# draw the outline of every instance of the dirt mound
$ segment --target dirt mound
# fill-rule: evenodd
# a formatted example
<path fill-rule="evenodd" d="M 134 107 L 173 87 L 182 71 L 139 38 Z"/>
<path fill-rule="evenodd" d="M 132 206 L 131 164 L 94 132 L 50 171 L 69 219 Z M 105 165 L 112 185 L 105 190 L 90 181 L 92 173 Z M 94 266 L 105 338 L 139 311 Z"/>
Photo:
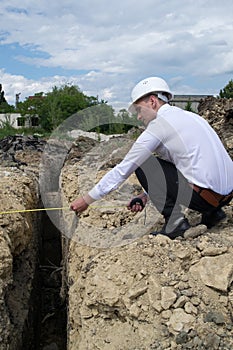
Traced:
<path fill-rule="evenodd" d="M 201 215 L 186 209 L 186 214 L 193 227 L 186 232 L 185 238 L 173 240 L 163 236 L 152 237 L 147 233 L 163 224 L 161 216 L 149 202 L 145 212 L 133 214 L 124 209 L 129 199 L 141 191 L 136 178 L 133 174 L 119 189 L 98 202 L 77 218 L 71 211 L 64 211 L 62 225 L 58 227 L 62 236 L 63 258 L 63 297 L 67 292 L 68 314 L 67 335 L 68 341 L 67 350 L 153 350 L 184 350 L 188 349 L 207 350 L 229 350 L 233 348 L 233 210 L 232 203 L 226 207 L 227 218 L 215 227 L 209 230 L 204 226 L 198 225 Z M 37 259 L 38 231 L 37 225 L 41 223 L 40 217 L 27 213 L 11 216 L 0 215 L 0 350 L 19 350 L 23 341 L 23 337 L 29 335 L 29 312 Z M 45 179 L 50 186 L 54 181 L 54 171 L 57 178 L 56 164 L 65 160 L 61 175 L 56 181 L 53 194 L 59 195 L 65 205 L 89 189 L 110 169 L 122 159 L 134 141 L 129 134 L 113 138 L 100 143 L 82 135 L 74 143 L 67 155 L 60 154 L 63 149 L 62 142 L 50 144 L 51 153 L 45 159 L 45 164 L 52 173 Z M 44 142 L 34 149 L 26 144 L 27 139 L 17 138 L 23 149 L 14 149 L 15 145 L 11 139 L 5 140 L 0 155 L 4 161 L 4 154 L 13 154 L 18 163 L 13 158 L 0 169 L 1 184 L 0 189 L 0 209 L 20 209 L 37 207 L 41 194 L 38 188 L 38 170 L 42 153 L 40 149 Z M 232 157 L 232 100 L 209 98 L 199 104 L 200 113 L 214 127 Z M 50 337 L 45 349 L 64 349 L 57 338 Z M 54 310 L 44 317 L 45 328 L 52 321 Z M 50 244 L 50 252 L 54 250 L 54 245 Z M 59 158 L 53 157 L 58 153 Z"/>
<path fill-rule="evenodd" d="M 35 135 L 33 136 L 17 135 L 12 136 L 8 136 L 0 140 L 0 157 L 2 166 L 9 166 L 14 167 L 25 166 L 29 165 L 33 163 L 36 164 L 40 162 L 41 154 L 43 151 L 46 144 L 46 141 L 42 139 Z"/>
<path fill-rule="evenodd" d="M 204 100 L 200 102 L 198 109 L 199 113 L 206 119 L 215 130 L 218 134 L 224 144 L 230 155 L 233 160 L 233 99 L 224 99 L 209 97 Z"/>
<path fill-rule="evenodd" d="M 152 237 L 148 234 L 154 226 L 162 225 L 161 215 L 149 204 L 145 218 L 142 213 L 131 216 L 124 207 L 130 197 L 136 194 L 139 189 L 135 176 L 131 176 L 119 189 L 79 216 L 76 230 L 71 240 L 67 240 L 65 244 L 69 253 L 67 257 L 68 305 L 69 310 L 68 329 L 68 349 L 134 350 L 195 349 L 232 349 L 233 345 L 233 251 L 232 204 L 226 208 L 227 217 L 221 224 L 209 230 L 204 226 L 195 226 L 200 220 L 200 215 L 186 209 L 186 214 L 193 227 L 187 231 L 185 239 L 171 240 L 163 236 Z M 94 184 L 117 162 L 121 159 L 133 141 L 123 137 L 94 147 L 83 155 L 78 163 L 68 164 L 63 168 L 62 181 L 63 196 L 70 201 L 86 191 Z M 226 118 L 228 107 L 223 110 L 224 101 L 214 99 L 203 104 L 202 114 L 220 134 L 230 153 L 232 149 L 232 137 L 231 120 Z"/>

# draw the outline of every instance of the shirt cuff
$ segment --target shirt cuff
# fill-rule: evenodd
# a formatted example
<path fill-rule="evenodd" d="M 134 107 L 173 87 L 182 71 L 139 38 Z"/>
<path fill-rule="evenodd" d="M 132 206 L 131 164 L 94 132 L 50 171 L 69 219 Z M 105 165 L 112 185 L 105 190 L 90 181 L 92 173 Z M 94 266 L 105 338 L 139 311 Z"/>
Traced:
<path fill-rule="evenodd" d="M 96 186 L 92 188 L 93 189 L 89 191 L 88 194 L 88 195 L 94 199 L 95 200 L 99 200 L 104 196 L 101 196 L 101 195 L 97 189 Z"/>

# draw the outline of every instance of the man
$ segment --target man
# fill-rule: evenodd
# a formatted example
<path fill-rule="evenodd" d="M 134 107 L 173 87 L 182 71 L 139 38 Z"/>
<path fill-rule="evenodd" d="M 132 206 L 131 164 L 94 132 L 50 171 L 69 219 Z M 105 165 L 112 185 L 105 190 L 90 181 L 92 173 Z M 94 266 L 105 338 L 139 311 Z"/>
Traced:
<path fill-rule="evenodd" d="M 154 236 L 159 233 L 168 236 L 172 239 L 182 235 L 191 226 L 182 213 L 182 208 L 187 207 L 202 213 L 201 223 L 210 228 L 227 216 L 221 208 L 232 200 L 233 192 L 233 163 L 216 133 L 204 119 L 198 115 L 173 106 L 168 103 L 173 96 L 166 82 L 158 77 L 150 77 L 139 82 L 132 91 L 132 103 L 129 109 L 131 113 L 136 113 L 139 120 L 143 122 L 146 127 L 145 131 L 141 134 L 123 160 L 103 177 L 95 187 L 87 194 L 71 203 L 71 209 L 78 212 L 82 212 L 93 202 L 100 199 L 105 195 L 114 190 L 127 178 L 134 172 L 143 188 L 143 193 L 129 202 L 127 208 L 135 212 L 143 209 L 149 197 L 158 210 L 164 217 L 165 223 L 161 231 L 153 232 Z"/>

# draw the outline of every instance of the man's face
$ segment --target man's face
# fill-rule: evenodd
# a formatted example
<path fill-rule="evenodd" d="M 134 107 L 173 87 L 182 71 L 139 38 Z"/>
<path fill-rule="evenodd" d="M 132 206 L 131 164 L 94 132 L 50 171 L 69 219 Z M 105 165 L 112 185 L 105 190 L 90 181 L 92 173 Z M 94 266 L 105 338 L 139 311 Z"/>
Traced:
<path fill-rule="evenodd" d="M 146 127 L 149 123 L 149 122 L 156 118 L 156 112 L 153 106 L 154 106 L 152 99 L 149 97 L 140 100 L 134 104 L 135 110 L 137 115 L 137 119 L 143 122 L 143 123 Z"/>

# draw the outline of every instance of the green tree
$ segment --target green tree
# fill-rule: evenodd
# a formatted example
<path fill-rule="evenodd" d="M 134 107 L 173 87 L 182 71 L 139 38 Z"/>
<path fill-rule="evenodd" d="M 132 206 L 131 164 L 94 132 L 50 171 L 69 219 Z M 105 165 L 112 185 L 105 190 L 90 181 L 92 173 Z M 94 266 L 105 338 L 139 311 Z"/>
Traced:
<path fill-rule="evenodd" d="M 116 133 L 126 133 L 134 126 L 135 126 L 139 125 L 139 121 L 138 123 L 137 118 L 135 115 L 134 117 L 129 115 L 128 111 L 125 109 L 120 109 L 117 115 L 117 120 L 118 124 L 117 128 Z"/>
<path fill-rule="evenodd" d="M 39 117 L 40 124 L 43 129 L 47 131 L 52 131 L 65 120 L 69 117 L 77 112 L 86 108 L 92 106 L 99 104 L 98 98 L 93 96 L 87 96 L 82 92 L 80 91 L 79 87 L 71 85 L 65 85 L 60 87 L 54 86 L 51 92 L 44 95 L 44 93 L 38 93 L 31 97 L 26 99 L 25 102 L 20 102 L 17 107 L 18 112 L 19 112 L 24 116 L 31 118 L 36 116 Z"/>
<path fill-rule="evenodd" d="M 233 98 L 233 80 L 231 79 L 227 85 L 222 89 L 220 90 L 219 97 L 222 98 Z"/>
<path fill-rule="evenodd" d="M 184 109 L 191 112 L 195 112 L 194 111 L 192 108 L 192 102 L 189 100 L 186 105 Z"/>
<path fill-rule="evenodd" d="M 31 97 L 26 98 L 24 102 L 18 102 L 16 111 L 22 115 L 25 119 L 31 120 L 34 118 L 39 117 L 40 119 L 40 110 L 42 109 L 45 99 L 44 93 L 42 92 L 34 94 L 34 96 L 29 96 Z"/>
<path fill-rule="evenodd" d="M 15 111 L 15 109 L 13 105 L 10 105 L 6 102 L 2 102 L 0 105 L 0 113 L 14 113 Z"/>
<path fill-rule="evenodd" d="M 0 113 L 10 113 L 14 112 L 14 107 L 13 105 L 9 105 L 4 95 L 5 94 L 3 90 L 2 89 L 2 84 L 0 84 Z"/>

